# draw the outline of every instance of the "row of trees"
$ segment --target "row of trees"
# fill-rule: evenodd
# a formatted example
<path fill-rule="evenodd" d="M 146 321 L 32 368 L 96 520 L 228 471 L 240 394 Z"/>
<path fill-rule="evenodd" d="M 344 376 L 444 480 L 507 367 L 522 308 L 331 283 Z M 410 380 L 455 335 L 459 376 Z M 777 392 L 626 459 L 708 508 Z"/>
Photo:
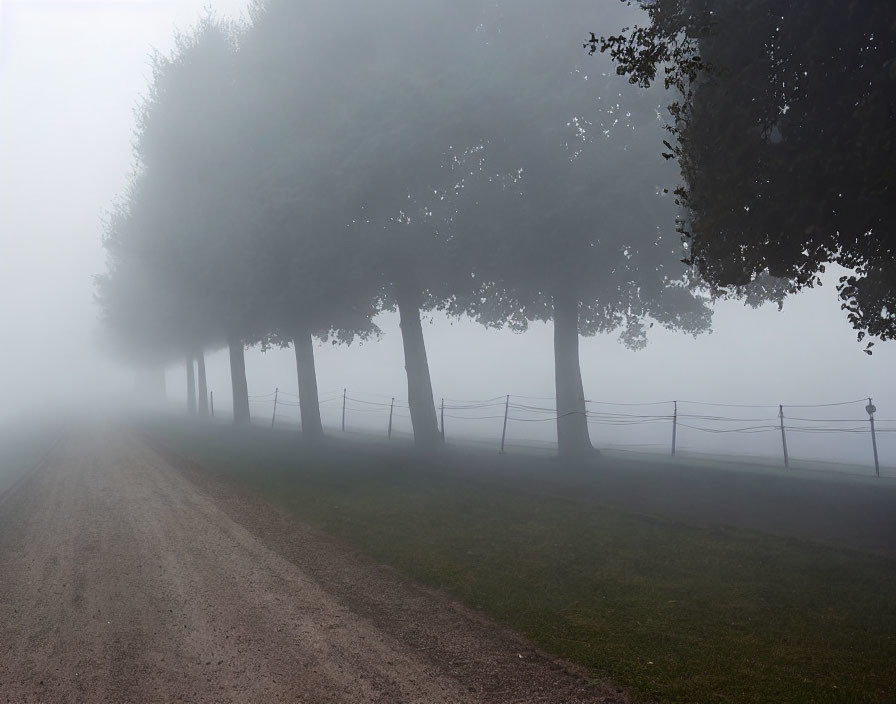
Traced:
<path fill-rule="evenodd" d="M 625 345 L 641 346 L 652 323 L 696 333 L 709 329 L 710 307 L 681 258 L 674 199 L 663 191 L 678 178 L 655 148 L 662 137 L 661 91 L 629 85 L 604 58 L 591 59 L 580 49 L 583 17 L 610 29 L 622 27 L 634 10 L 591 1 L 384 0 L 375 4 L 356 0 L 265 0 L 254 4 L 245 25 L 206 16 L 190 34 L 179 36 L 172 55 L 154 57 L 152 87 L 139 112 L 135 143 L 137 163 L 130 186 L 109 217 L 105 238 L 109 270 L 98 279 L 98 297 L 117 344 L 132 360 L 150 365 L 203 358 L 203 351 L 229 346 L 236 423 L 249 422 L 244 346 L 294 346 L 304 435 L 313 440 L 321 436 L 312 339 L 346 343 L 378 334 L 374 317 L 383 310 L 399 312 L 411 418 L 417 443 L 430 448 L 440 443 L 420 313 L 433 310 L 471 317 L 488 326 L 524 329 L 531 320 L 553 321 L 559 445 L 563 455 L 591 452 L 578 354 L 578 337 L 620 329 Z"/>

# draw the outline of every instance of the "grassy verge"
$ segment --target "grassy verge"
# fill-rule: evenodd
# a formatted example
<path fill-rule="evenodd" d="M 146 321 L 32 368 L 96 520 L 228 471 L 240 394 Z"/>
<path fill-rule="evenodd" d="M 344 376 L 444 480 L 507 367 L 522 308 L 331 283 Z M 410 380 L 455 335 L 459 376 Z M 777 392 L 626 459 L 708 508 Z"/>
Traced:
<path fill-rule="evenodd" d="M 310 454 L 288 435 L 260 431 L 238 434 L 227 428 L 155 424 L 150 433 L 171 448 L 241 482 L 289 509 L 299 518 L 343 538 L 374 557 L 431 586 L 437 587 L 529 636 L 547 650 L 577 662 L 632 689 L 642 697 L 677 702 L 892 702 L 896 685 L 896 561 L 753 532 L 708 525 L 688 525 L 635 514 L 593 502 L 517 490 L 511 482 L 479 482 L 445 464 L 424 467 L 411 455 L 359 449 Z"/>

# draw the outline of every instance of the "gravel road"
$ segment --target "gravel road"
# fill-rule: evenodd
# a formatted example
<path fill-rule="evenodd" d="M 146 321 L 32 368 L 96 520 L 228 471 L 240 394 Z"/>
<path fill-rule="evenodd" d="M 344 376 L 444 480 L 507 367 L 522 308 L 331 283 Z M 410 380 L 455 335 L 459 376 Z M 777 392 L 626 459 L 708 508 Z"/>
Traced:
<path fill-rule="evenodd" d="M 528 642 L 436 592 L 421 587 L 289 517 L 258 498 L 173 457 L 164 456 L 127 429 L 95 426 L 70 433 L 34 472 L 0 503 L 0 702 L 240 702 L 422 702 L 628 702 L 627 694 L 608 684 L 590 681 L 572 666 L 542 654 Z"/>

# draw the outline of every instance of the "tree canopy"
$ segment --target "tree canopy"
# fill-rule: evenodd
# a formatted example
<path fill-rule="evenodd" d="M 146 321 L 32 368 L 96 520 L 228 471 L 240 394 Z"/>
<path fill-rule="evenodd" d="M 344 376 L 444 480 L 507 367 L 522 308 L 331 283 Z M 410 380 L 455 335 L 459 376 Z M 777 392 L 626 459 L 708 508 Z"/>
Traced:
<path fill-rule="evenodd" d="M 678 193 L 683 210 L 680 224 L 688 249 L 687 259 L 711 285 L 737 293 L 768 276 L 785 280 L 787 292 L 817 285 L 827 263 L 837 263 L 853 271 L 839 282 L 842 304 L 861 339 L 870 334 L 884 340 L 896 338 L 896 239 L 892 234 L 896 219 L 896 120 L 896 4 L 835 0 L 757 0 L 750 2 L 695 0 L 659 0 L 644 6 L 650 24 L 591 40 L 592 50 L 607 51 L 632 82 L 646 87 L 662 75 L 667 87 L 675 90 L 666 155 L 677 159 L 685 183 Z"/>

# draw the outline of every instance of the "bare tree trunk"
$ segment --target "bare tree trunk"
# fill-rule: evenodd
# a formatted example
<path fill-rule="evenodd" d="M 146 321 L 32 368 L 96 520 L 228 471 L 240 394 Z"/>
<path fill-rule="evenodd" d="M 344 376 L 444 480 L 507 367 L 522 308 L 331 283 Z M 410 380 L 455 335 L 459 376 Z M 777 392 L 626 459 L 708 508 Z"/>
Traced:
<path fill-rule="evenodd" d="M 312 335 L 310 327 L 302 325 L 294 338 L 294 349 L 296 360 L 302 430 L 303 437 L 311 441 L 317 442 L 323 437 L 323 433 L 321 420 Z"/>
<path fill-rule="evenodd" d="M 196 358 L 197 362 L 198 380 L 198 412 L 201 417 L 208 417 L 209 413 L 208 400 L 208 394 L 206 372 L 204 357 L 204 350 L 200 349 L 197 354 Z"/>
<path fill-rule="evenodd" d="M 566 457 L 585 457 L 595 453 L 589 434 L 579 356 L 579 324 L 578 301 L 575 296 L 568 291 L 557 291 L 554 296 L 554 336 L 555 378 L 559 455 Z"/>
<path fill-rule="evenodd" d="M 233 416 L 235 425 L 247 425 L 251 422 L 248 398 L 248 391 L 245 367 L 244 347 L 242 340 L 232 335 L 228 341 L 229 346 L 233 402 Z"/>
<path fill-rule="evenodd" d="M 187 410 L 190 415 L 196 415 L 196 392 L 195 377 L 193 359 L 191 356 L 187 356 L 186 361 L 187 404 Z"/>
<path fill-rule="evenodd" d="M 437 419 L 421 321 L 419 301 L 417 297 L 399 290 L 397 298 L 405 360 L 405 365 L 408 384 L 408 401 L 416 446 L 424 448 L 434 448 L 440 446 L 442 442 Z"/>

